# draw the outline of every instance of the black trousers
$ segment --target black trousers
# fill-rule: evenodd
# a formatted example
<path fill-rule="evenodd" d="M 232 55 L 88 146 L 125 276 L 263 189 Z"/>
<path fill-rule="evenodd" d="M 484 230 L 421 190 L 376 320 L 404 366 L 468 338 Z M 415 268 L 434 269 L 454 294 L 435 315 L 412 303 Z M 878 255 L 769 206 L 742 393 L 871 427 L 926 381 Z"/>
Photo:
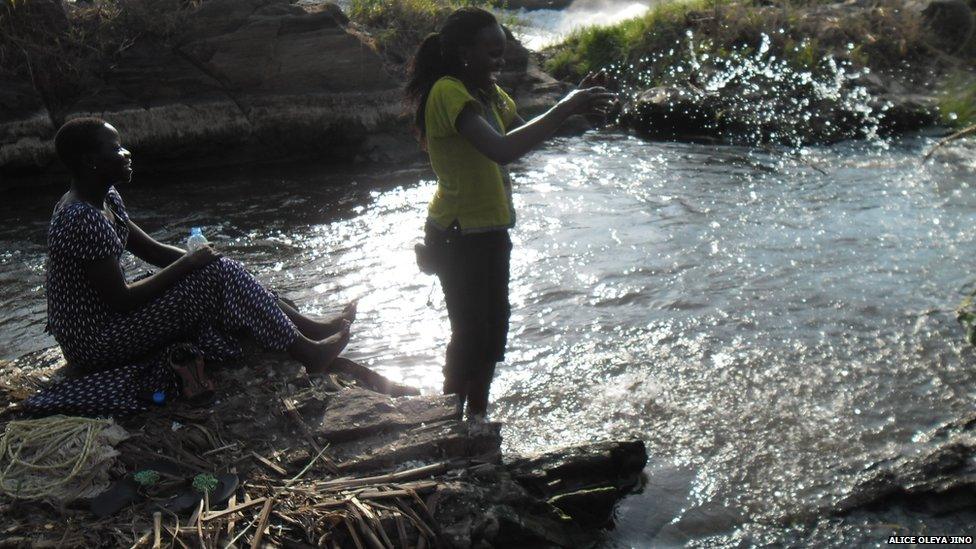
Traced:
<path fill-rule="evenodd" d="M 507 341 L 510 312 L 508 289 L 512 245 L 507 229 L 479 233 L 463 234 L 455 226 L 444 231 L 429 223 L 425 228 L 425 243 L 436 258 L 436 271 L 443 289 L 451 326 L 451 336 L 447 350 L 444 371 L 444 394 L 458 394 L 462 403 L 467 402 L 468 414 L 484 414 L 487 408 L 490 386 L 494 373 L 495 363 L 503 360 Z"/>

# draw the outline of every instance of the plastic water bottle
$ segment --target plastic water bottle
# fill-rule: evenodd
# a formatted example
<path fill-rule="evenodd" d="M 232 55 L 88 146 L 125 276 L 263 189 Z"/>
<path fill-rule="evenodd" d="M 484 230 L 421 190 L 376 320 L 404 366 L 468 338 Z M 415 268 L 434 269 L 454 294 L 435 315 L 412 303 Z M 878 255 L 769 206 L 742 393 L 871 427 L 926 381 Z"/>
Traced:
<path fill-rule="evenodd" d="M 190 235 L 187 241 L 187 246 L 188 252 L 192 252 L 209 244 L 209 242 L 203 234 L 200 227 L 192 227 L 190 233 Z"/>

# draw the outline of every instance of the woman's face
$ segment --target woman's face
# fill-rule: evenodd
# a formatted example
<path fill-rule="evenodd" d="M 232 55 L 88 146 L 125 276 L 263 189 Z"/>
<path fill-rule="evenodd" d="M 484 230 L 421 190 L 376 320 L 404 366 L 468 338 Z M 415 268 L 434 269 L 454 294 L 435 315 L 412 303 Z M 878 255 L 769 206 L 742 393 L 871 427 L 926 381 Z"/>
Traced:
<path fill-rule="evenodd" d="M 471 77 L 480 83 L 484 84 L 493 82 L 493 74 L 498 72 L 503 68 L 507 41 L 505 33 L 500 25 L 495 24 L 483 28 L 476 34 L 473 45 L 466 53 L 464 59 L 467 63 L 467 70 Z"/>
<path fill-rule="evenodd" d="M 95 153 L 92 164 L 98 179 L 113 183 L 128 183 L 132 176 L 132 165 L 130 152 L 122 146 L 119 134 L 115 128 L 106 123 L 96 134 L 95 138 L 96 142 Z"/>

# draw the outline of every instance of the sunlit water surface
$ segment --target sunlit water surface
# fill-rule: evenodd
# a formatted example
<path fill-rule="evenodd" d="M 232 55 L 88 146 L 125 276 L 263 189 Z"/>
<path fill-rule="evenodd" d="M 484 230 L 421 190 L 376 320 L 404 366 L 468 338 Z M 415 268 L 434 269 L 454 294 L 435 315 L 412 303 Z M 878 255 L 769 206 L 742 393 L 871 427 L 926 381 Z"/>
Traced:
<path fill-rule="evenodd" d="M 901 511 L 833 519 L 825 512 L 850 489 L 852 476 L 868 462 L 910 450 L 915 433 L 971 411 L 976 393 L 972 356 L 951 313 L 972 277 L 976 222 L 976 147 L 960 143 L 924 166 L 918 158 L 932 139 L 914 138 L 884 146 L 866 143 L 809 149 L 800 157 L 744 148 L 646 142 L 616 133 L 593 133 L 557 140 L 513 166 L 519 223 L 515 231 L 511 291 L 514 312 L 507 358 L 493 383 L 493 418 L 503 422 L 507 450 L 529 451 L 606 438 L 639 437 L 651 453 L 648 487 L 622 505 L 620 525 L 606 543 L 620 546 L 779 543 L 875 543 L 890 531 L 889 522 L 932 529 L 932 518 Z M 420 163 L 402 171 L 367 167 L 339 172 L 317 167 L 226 171 L 162 181 L 136 179 L 121 191 L 133 218 L 161 240 L 179 244 L 197 224 L 224 254 L 242 260 L 262 280 L 313 313 L 332 311 L 358 297 L 361 311 L 347 355 L 392 377 L 437 393 L 448 326 L 441 290 L 414 266 L 412 244 L 420 239 L 425 207 L 435 185 Z M 2 204 L 0 272 L 0 357 L 11 359 L 54 343 L 42 331 L 45 315 L 42 286 L 46 225 L 58 192 L 49 188 L 11 193 Z M 972 524 L 973 516 L 938 518 L 945 534 Z"/>

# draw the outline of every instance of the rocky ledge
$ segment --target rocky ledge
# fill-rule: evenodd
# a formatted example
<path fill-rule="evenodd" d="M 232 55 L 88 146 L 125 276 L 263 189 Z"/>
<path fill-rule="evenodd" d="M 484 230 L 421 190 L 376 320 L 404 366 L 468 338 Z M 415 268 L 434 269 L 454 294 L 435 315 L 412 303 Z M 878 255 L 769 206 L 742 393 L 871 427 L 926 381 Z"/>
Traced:
<path fill-rule="evenodd" d="M 502 455 L 499 423 L 473 424 L 457 420 L 454 399 L 443 395 L 419 395 L 415 390 L 373 378 L 365 381 L 339 375 L 309 378 L 295 366 L 261 355 L 245 365 L 217 370 L 219 390 L 214 406 L 192 409 L 177 401 L 138 416 L 119 420 L 130 436 L 118 445 L 113 489 L 133 485 L 133 473 L 148 469 L 159 470 L 168 482 L 127 491 L 132 502 L 110 517 L 96 519 L 83 501 L 60 506 L 0 498 L 5 525 L 0 535 L 1 546 L 59 544 L 74 546 L 150 545 L 156 531 L 172 543 L 223 547 L 239 533 L 239 544 L 259 542 L 290 546 L 371 547 L 490 547 L 541 546 L 586 547 L 599 541 L 602 529 L 612 526 L 615 504 L 638 485 L 648 456 L 641 441 L 597 442 L 532 456 Z M 54 349 L 5 366 L 0 394 L 8 403 L 20 400 L 42 380 L 56 378 L 62 360 Z M 240 483 L 227 503 L 190 504 L 185 512 L 161 512 L 160 526 L 154 526 L 152 514 L 186 491 L 189 479 L 200 473 L 237 476 Z M 411 395 L 395 397 L 377 390 Z"/>
<path fill-rule="evenodd" d="M 402 102 L 402 62 L 408 54 L 400 51 L 401 67 L 390 61 L 390 52 L 380 53 L 370 33 L 352 23 L 336 4 L 317 1 L 295 4 L 288 0 L 206 0 L 187 12 L 179 33 L 163 42 L 152 38 L 137 38 L 100 74 L 86 75 L 87 87 L 72 101 L 52 100 L 43 73 L 33 79 L 4 78 L 0 83 L 0 185 L 5 177 L 34 174 L 57 167 L 52 142 L 57 127 L 67 119 L 82 116 L 100 116 L 117 126 L 140 167 L 163 167 L 167 171 L 248 161 L 311 158 L 337 160 L 399 158 L 419 151 L 409 131 L 409 119 Z M 512 37 L 503 84 L 514 94 L 520 108 L 532 113 L 564 87 L 536 67 L 527 50 Z M 69 24 L 62 0 L 34 0 L 30 25 L 56 32 Z"/>

